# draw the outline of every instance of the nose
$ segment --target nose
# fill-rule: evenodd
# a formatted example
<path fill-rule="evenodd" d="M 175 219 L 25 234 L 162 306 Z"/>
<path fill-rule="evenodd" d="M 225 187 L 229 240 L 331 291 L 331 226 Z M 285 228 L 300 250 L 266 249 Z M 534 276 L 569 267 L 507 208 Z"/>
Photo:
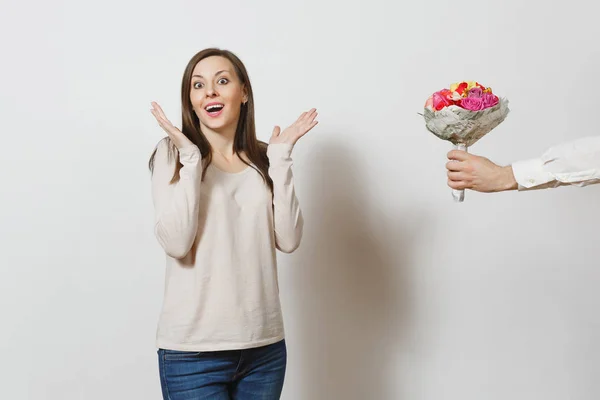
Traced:
<path fill-rule="evenodd" d="M 218 94 L 213 85 L 207 85 L 206 96 L 209 98 L 213 98 L 217 96 Z"/>

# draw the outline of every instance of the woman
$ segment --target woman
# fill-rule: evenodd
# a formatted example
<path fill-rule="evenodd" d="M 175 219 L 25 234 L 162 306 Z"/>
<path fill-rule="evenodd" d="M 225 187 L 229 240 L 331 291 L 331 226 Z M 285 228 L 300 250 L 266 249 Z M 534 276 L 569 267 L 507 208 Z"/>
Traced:
<path fill-rule="evenodd" d="M 168 136 L 160 142 L 151 157 L 152 191 L 156 217 L 155 234 L 166 253 L 167 264 L 164 300 L 157 331 L 160 378 L 164 399 L 279 399 L 282 390 L 287 360 L 277 278 L 276 248 L 289 254 L 299 246 L 303 228 L 303 219 L 293 185 L 291 152 L 295 142 L 317 124 L 315 109 L 303 113 L 294 124 L 282 131 L 276 125 L 268 145 L 257 140 L 255 132 L 253 92 L 247 72 L 242 62 L 232 52 L 218 49 L 206 49 L 195 55 L 188 64 L 182 80 L 182 131 L 171 124 L 158 104 L 152 103 L 152 113 Z"/>

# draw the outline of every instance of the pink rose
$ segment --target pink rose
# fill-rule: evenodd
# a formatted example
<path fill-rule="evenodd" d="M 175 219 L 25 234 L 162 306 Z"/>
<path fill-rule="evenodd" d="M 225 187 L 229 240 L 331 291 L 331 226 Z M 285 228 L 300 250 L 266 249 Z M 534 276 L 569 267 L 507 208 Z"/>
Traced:
<path fill-rule="evenodd" d="M 483 94 L 483 90 L 482 89 L 478 87 L 473 87 L 468 93 L 467 97 L 481 98 Z"/>
<path fill-rule="evenodd" d="M 483 108 L 487 108 L 492 107 L 498 104 L 499 103 L 499 99 L 496 95 L 489 93 L 484 93 L 482 98 L 483 100 Z"/>
<path fill-rule="evenodd" d="M 450 101 L 443 95 L 438 92 L 437 92 L 433 94 L 433 105 L 434 109 L 438 111 L 449 105 L 450 105 Z"/>
<path fill-rule="evenodd" d="M 465 109 L 472 111 L 478 111 L 483 109 L 483 100 L 482 98 L 472 97 L 468 97 L 461 100 L 460 106 Z"/>

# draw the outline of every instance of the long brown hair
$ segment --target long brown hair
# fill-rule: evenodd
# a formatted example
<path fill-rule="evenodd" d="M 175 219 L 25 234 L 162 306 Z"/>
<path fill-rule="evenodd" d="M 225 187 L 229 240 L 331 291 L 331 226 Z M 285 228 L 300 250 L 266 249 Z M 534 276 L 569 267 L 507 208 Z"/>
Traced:
<path fill-rule="evenodd" d="M 204 164 L 202 179 L 206 173 L 206 169 L 212 160 L 212 151 L 210 143 L 202 132 L 199 119 L 193 109 L 190 98 L 192 76 L 195 66 L 203 59 L 213 56 L 224 57 L 230 61 L 241 84 L 245 87 L 247 95 L 247 102 L 241 106 L 239 118 L 234 139 L 233 149 L 236 155 L 246 164 L 258 171 L 272 192 L 273 186 L 272 181 L 268 174 L 269 162 L 266 154 L 267 144 L 257 140 L 256 135 L 253 93 L 248 73 L 242 61 L 232 52 L 216 48 L 209 48 L 201 51 L 192 57 L 184 71 L 181 88 L 182 120 L 182 133 L 199 148 Z M 182 165 L 178 160 L 171 183 L 179 181 L 179 172 Z M 149 169 L 153 171 L 156 148 L 149 159 Z M 173 146 L 169 146 L 170 151 L 174 153 L 176 161 L 178 158 L 177 149 Z M 245 154 L 249 162 L 240 155 L 241 151 Z"/>

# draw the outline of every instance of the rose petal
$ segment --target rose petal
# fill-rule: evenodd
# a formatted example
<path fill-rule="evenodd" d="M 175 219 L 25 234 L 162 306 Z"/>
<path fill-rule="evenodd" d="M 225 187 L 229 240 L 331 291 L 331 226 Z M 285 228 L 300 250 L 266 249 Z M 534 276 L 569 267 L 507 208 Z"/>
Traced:
<path fill-rule="evenodd" d="M 483 92 L 481 88 L 477 87 L 473 87 L 473 88 L 469 90 L 467 98 L 468 97 L 474 97 L 478 98 L 482 97 Z"/>

